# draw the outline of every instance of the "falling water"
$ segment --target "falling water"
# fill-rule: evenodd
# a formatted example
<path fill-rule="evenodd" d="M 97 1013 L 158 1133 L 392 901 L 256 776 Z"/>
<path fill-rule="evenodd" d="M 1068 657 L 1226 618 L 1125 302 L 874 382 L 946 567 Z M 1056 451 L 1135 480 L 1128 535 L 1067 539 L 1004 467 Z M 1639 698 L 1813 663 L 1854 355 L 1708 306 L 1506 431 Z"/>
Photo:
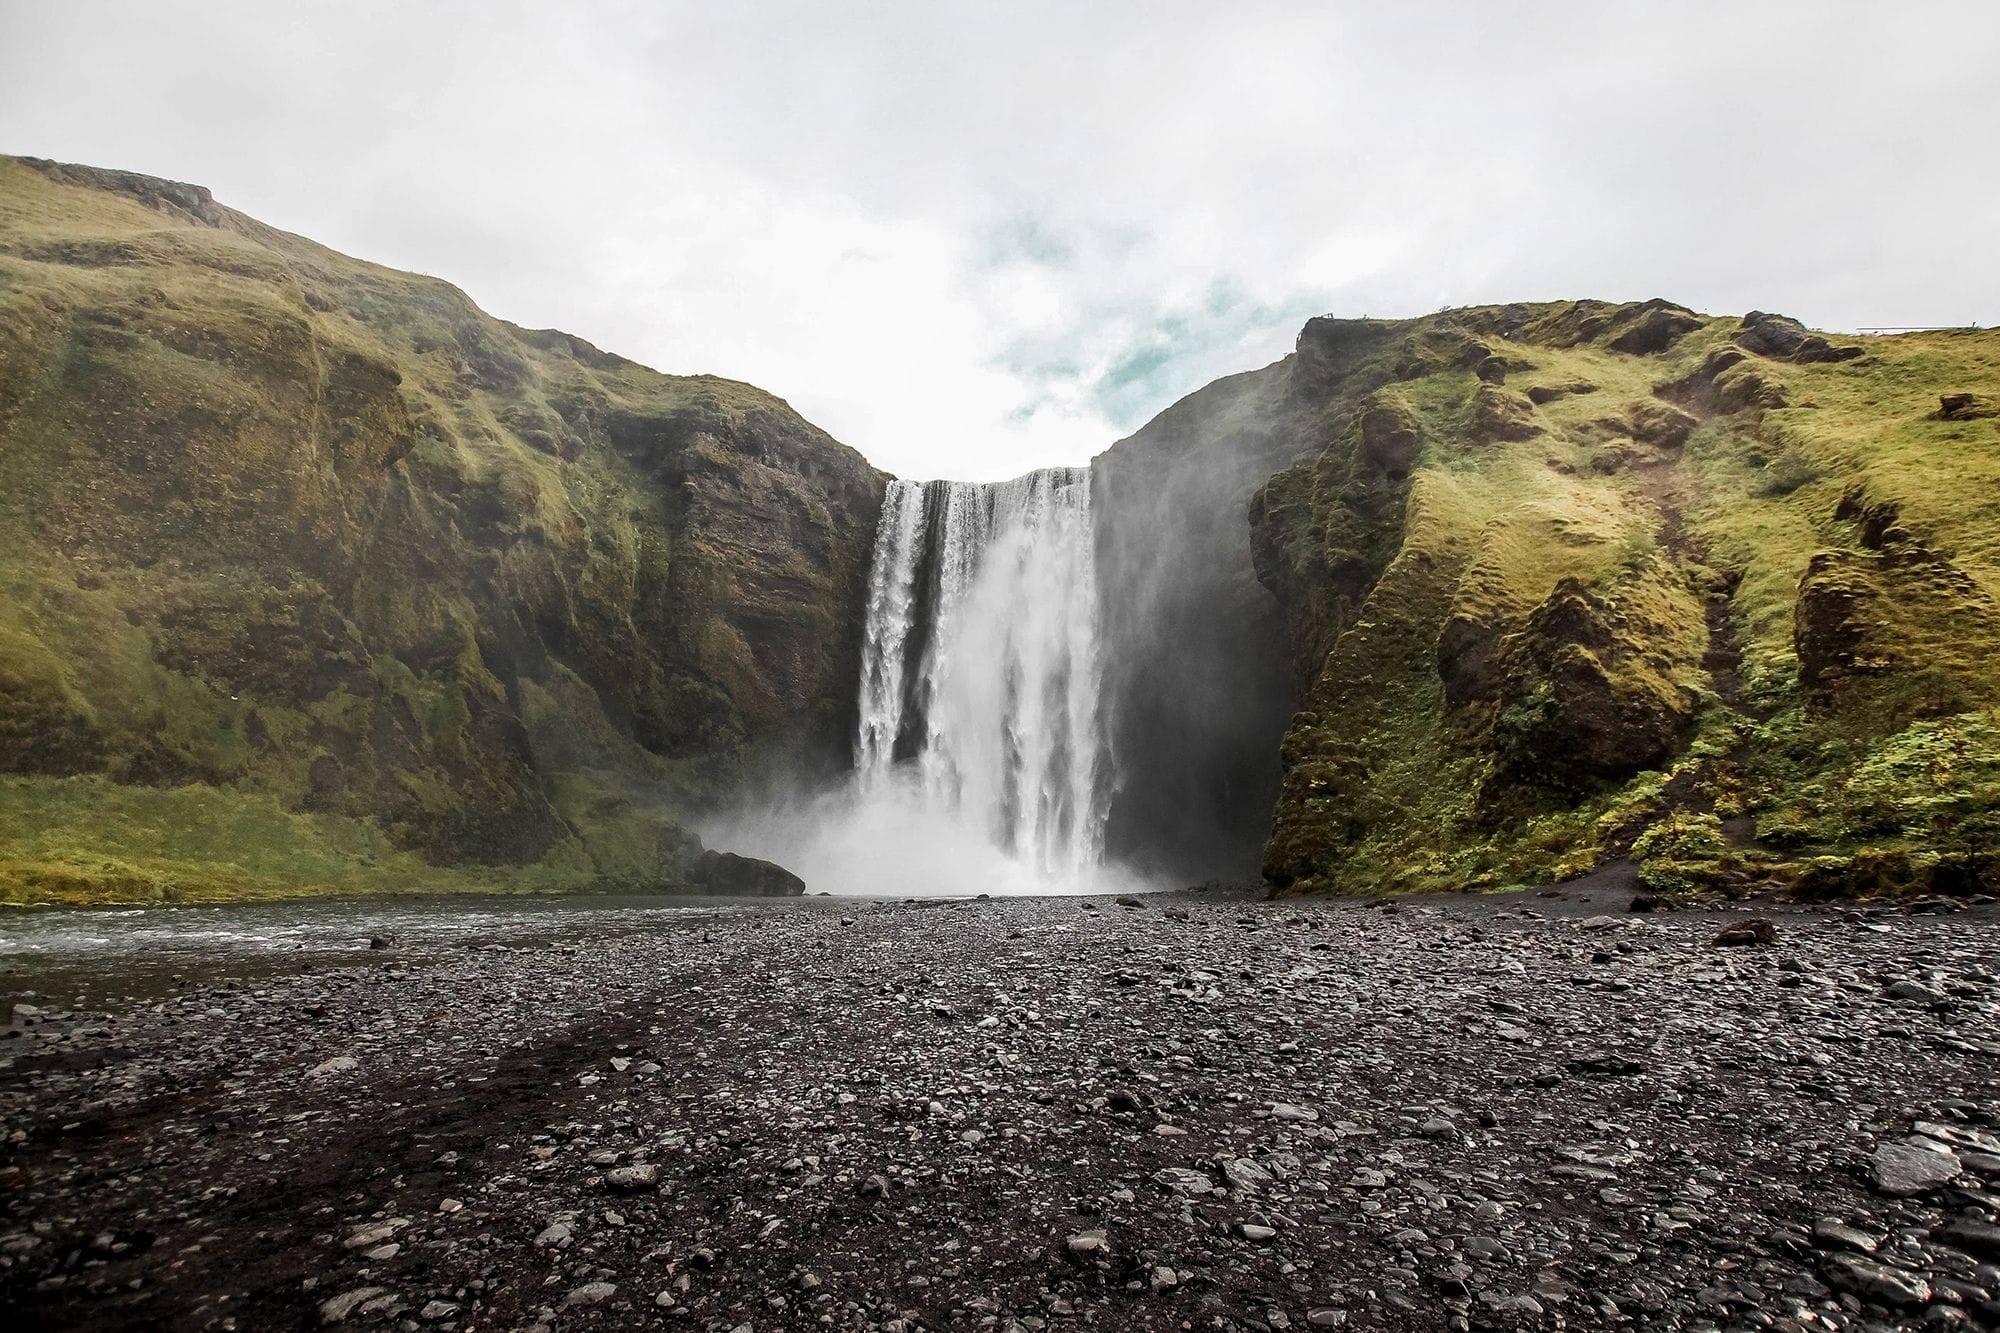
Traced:
<path fill-rule="evenodd" d="M 1102 716 L 1094 549 L 1088 468 L 1043 470 L 999 484 L 891 482 L 883 507 L 871 572 L 856 743 L 857 781 L 864 793 L 894 788 L 922 814 L 978 827 L 997 850 L 1050 879 L 1085 873 L 1102 862 L 1105 815 L 1112 775 Z"/>

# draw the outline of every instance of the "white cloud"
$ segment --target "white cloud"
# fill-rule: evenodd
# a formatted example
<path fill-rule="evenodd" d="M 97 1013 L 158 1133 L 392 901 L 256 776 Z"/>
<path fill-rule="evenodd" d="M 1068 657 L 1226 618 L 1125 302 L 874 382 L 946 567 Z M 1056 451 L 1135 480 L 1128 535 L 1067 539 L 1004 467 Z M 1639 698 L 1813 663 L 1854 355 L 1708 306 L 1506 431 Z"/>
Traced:
<path fill-rule="evenodd" d="M 2000 307 L 2000 258 L 1986 234 L 2000 198 L 1978 146 L 2000 141 L 2000 9 L 1943 4 L 1402 6 L 950 4 L 312 6 L 72 3 L 0 7 L 0 148 L 197 180 L 245 211 L 372 259 L 444 275 L 504 318 L 565 328 L 668 371 L 712 371 L 759 382 L 894 472 L 991 478 L 1086 457 L 1206 379 L 1277 358 L 1308 313 L 1407 314 L 1458 303 L 1582 295 L 1671 298 L 1710 309 L 1780 308 L 1826 327 L 1994 320 Z"/>

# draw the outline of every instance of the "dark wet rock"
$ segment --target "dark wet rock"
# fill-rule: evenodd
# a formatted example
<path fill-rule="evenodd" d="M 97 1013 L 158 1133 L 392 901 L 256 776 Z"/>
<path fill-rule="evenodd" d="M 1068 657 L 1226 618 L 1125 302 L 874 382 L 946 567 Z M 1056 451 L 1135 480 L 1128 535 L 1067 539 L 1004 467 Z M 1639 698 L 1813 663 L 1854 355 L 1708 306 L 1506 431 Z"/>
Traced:
<path fill-rule="evenodd" d="M 2000 1226 L 1990 1222 L 1967 1218 L 1957 1218 L 1947 1222 L 1934 1233 L 1934 1238 L 1940 1242 L 1986 1261 L 2000 1262 Z"/>
<path fill-rule="evenodd" d="M 782 897 L 803 895 L 806 885 L 799 876 L 772 862 L 727 852 L 708 850 L 698 856 L 688 870 L 688 884 L 696 892 L 725 896 Z"/>
<path fill-rule="evenodd" d="M 2000 404 L 1970 392 L 1941 394 L 1938 416 L 1944 420 L 1969 420 L 1993 416 L 2000 413 Z"/>

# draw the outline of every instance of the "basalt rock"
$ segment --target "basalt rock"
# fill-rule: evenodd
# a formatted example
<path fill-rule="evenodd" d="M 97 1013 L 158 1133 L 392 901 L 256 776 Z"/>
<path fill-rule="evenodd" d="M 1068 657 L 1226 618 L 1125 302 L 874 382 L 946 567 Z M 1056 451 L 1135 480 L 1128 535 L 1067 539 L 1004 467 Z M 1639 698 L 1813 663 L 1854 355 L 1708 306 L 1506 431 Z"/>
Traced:
<path fill-rule="evenodd" d="M 688 882 L 695 891 L 723 896 L 785 897 L 800 896 L 805 892 L 805 882 L 797 875 L 773 862 L 721 851 L 708 850 L 695 859 L 687 873 Z"/>
<path fill-rule="evenodd" d="M 1824 337 L 1810 332 L 1797 321 L 1781 315 L 1753 311 L 1743 317 L 1739 331 L 1732 338 L 1736 344 L 1759 356 L 1802 363 L 1850 361 L 1864 354 L 1864 349 L 1857 345 L 1836 346 Z"/>

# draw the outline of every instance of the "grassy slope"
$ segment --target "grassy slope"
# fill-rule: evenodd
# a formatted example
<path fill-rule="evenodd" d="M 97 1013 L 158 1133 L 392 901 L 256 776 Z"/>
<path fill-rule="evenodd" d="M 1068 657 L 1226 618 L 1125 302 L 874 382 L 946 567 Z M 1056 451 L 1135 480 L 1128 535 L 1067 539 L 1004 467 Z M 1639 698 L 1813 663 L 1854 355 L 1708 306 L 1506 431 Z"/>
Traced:
<path fill-rule="evenodd" d="M 355 261 L 227 210 L 187 186 L 0 159 L 0 900 L 131 898 L 421 886 L 566 887 L 670 881 L 689 843 L 673 818 L 731 783 L 760 746 L 795 754 L 838 726 L 880 476 L 768 394 L 724 379 L 666 377 L 558 333 L 521 330 L 486 316 L 448 284 Z"/>
<path fill-rule="evenodd" d="M 1939 394 L 1962 389 L 2000 397 L 2000 334 L 1960 332 L 1863 339 L 1859 359 L 1811 364 L 1754 356 L 1712 374 L 1739 327 L 1736 319 L 1684 319 L 1667 347 L 1630 353 L 1610 346 L 1648 310 L 1581 304 L 1452 312 L 1397 327 L 1398 364 L 1327 400 L 1328 439 L 1317 457 L 1272 480 L 1254 508 L 1262 575 L 1285 598 L 1300 651 L 1305 704 L 1285 740 L 1285 780 L 1267 853 L 1267 872 L 1300 892 L 1438 888 L 1543 882 L 1631 851 L 1660 889 L 1777 881 L 1812 891 L 1993 882 L 2000 843 L 2000 620 L 1993 614 L 2000 511 L 2000 422 L 1940 420 Z M 1416 449 L 1388 470 L 1366 436 L 1368 413 L 1386 403 L 1416 437 Z M 1528 388 L 1596 385 L 1535 405 Z"/>

